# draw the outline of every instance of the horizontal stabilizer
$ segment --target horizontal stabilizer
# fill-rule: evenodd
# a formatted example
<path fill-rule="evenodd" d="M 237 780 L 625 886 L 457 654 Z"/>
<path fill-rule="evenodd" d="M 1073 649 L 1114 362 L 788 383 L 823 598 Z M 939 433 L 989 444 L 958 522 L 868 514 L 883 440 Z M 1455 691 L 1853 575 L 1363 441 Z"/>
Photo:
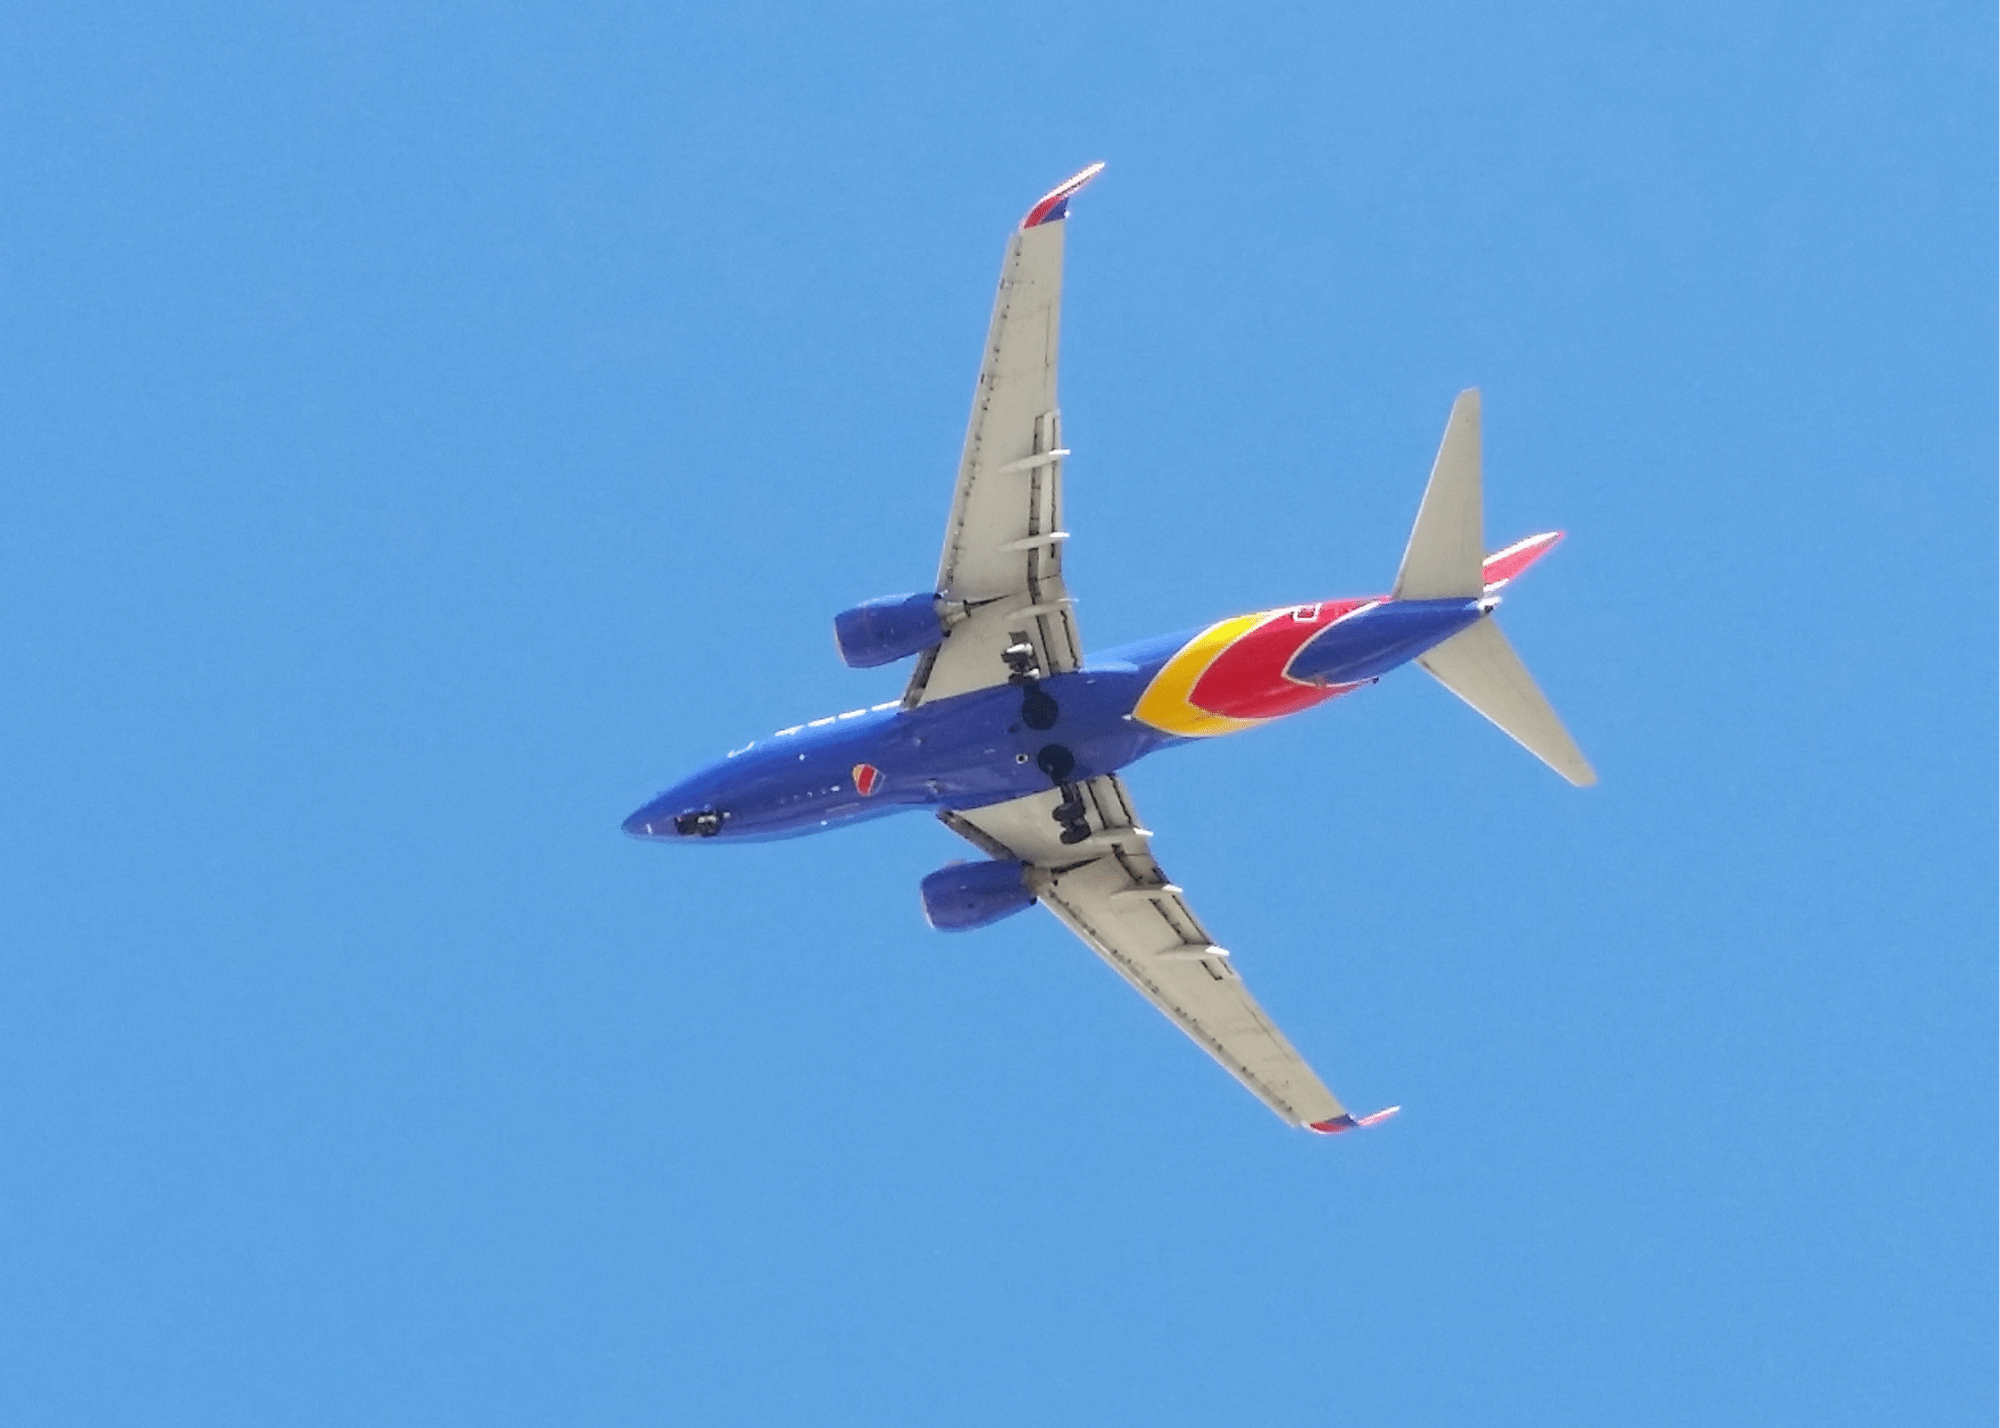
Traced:
<path fill-rule="evenodd" d="M 1503 588 L 1537 562 L 1563 539 L 1564 532 L 1554 531 L 1527 538 L 1485 558 L 1482 571 L 1485 593 L 1491 594 Z"/>
<path fill-rule="evenodd" d="M 1575 786 L 1595 784 L 1597 776 L 1492 618 L 1487 616 L 1419 656 L 1418 663 L 1445 686 Z"/>

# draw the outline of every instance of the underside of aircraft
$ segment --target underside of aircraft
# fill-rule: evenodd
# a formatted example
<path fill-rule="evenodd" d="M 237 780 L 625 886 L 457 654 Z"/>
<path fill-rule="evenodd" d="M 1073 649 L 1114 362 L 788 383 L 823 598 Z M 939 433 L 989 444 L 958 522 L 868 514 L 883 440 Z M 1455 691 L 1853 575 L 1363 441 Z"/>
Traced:
<path fill-rule="evenodd" d="M 1393 668 L 1413 661 L 1571 783 L 1587 786 L 1596 776 L 1493 619 L 1504 589 L 1561 538 L 1559 531 L 1527 538 L 1490 555 L 1484 551 L 1480 393 L 1457 397 L 1392 591 L 1261 611 L 1087 657 L 1063 574 L 1063 444 L 1056 386 L 1064 233 L 1070 199 L 1104 167 L 1096 163 L 1042 197 L 1009 239 L 933 590 L 870 601 L 835 618 L 836 640 L 845 661 L 859 668 L 917 660 L 901 700 L 791 727 L 744 747 L 659 794 L 624 823 L 636 837 L 700 845 L 797 836 L 900 810 L 927 809 L 986 857 L 941 868 L 921 885 L 927 918 L 942 931 L 974 929 L 1040 903 L 1286 1122 L 1328 1134 L 1374 1123 L 1395 1109 L 1355 1118 L 1327 1088 L 1249 993 L 1236 964 L 1157 862 L 1120 770 L 1158 749 L 1255 727 L 1365 687 Z"/>

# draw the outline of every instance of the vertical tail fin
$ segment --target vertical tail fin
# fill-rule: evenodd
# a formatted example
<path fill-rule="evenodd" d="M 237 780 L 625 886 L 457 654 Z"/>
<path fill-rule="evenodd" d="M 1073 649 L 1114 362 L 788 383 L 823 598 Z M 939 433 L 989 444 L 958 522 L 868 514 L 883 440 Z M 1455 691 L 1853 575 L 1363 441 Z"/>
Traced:
<path fill-rule="evenodd" d="M 1454 403 L 1392 594 L 1398 600 L 1480 599 L 1482 618 L 1418 657 L 1418 663 L 1441 683 L 1575 786 L 1595 784 L 1594 772 L 1489 613 L 1498 600 L 1491 594 L 1561 538 L 1558 532 L 1532 538 L 1494 556 L 1492 572 L 1484 569 L 1481 418 L 1479 390 L 1467 389 Z"/>
<path fill-rule="evenodd" d="M 1490 615 L 1419 656 L 1418 663 L 1437 680 L 1574 785 L 1594 785 L 1597 776 Z"/>
<path fill-rule="evenodd" d="M 1454 403 L 1393 591 L 1393 599 L 1478 598 L 1484 591 L 1483 505 L 1481 475 L 1480 392 L 1475 388 L 1461 392 Z"/>

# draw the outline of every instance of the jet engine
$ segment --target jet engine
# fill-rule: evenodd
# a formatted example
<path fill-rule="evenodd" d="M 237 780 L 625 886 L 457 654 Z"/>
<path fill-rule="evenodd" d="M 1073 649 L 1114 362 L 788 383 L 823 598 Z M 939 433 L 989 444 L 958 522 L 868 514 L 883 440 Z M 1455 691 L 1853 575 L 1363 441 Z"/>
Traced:
<path fill-rule="evenodd" d="M 925 877 L 921 886 L 925 917 L 935 929 L 946 931 L 968 930 L 989 925 L 1035 904 L 1036 896 L 1025 884 L 1025 864 L 1014 861 L 989 861 L 952 864 Z"/>
<path fill-rule="evenodd" d="M 925 592 L 877 598 L 839 613 L 834 621 L 837 646 L 845 664 L 855 668 L 868 668 L 888 664 L 932 648 L 941 642 L 945 633 L 937 595 Z"/>

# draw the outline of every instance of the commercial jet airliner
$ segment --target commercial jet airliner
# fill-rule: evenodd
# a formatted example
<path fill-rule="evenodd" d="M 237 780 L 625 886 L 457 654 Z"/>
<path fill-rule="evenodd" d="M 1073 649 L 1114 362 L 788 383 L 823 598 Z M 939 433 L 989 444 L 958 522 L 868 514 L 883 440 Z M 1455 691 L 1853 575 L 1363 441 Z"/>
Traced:
<path fill-rule="evenodd" d="M 928 810 L 986 856 L 944 867 L 921 882 L 925 915 L 939 930 L 977 929 L 1039 902 L 1286 1122 L 1328 1134 L 1374 1123 L 1396 1109 L 1356 1118 L 1341 1105 L 1251 996 L 1231 958 L 1154 859 L 1120 770 L 1159 749 L 1253 728 L 1361 689 L 1412 660 L 1574 785 L 1594 783 L 1591 769 L 1494 621 L 1503 590 L 1560 540 L 1560 531 L 1530 537 L 1489 555 L 1483 549 L 1479 392 L 1457 396 L 1392 591 L 1267 609 L 1086 657 L 1063 574 L 1062 435 L 1056 397 L 1059 303 L 1068 204 L 1102 164 L 1071 177 L 1032 206 L 1008 243 L 933 590 L 868 601 L 835 617 L 836 646 L 850 667 L 917 659 L 902 699 L 798 725 L 752 743 L 666 789 L 624 822 L 639 838 L 696 845 L 794 837 L 908 809 Z"/>

